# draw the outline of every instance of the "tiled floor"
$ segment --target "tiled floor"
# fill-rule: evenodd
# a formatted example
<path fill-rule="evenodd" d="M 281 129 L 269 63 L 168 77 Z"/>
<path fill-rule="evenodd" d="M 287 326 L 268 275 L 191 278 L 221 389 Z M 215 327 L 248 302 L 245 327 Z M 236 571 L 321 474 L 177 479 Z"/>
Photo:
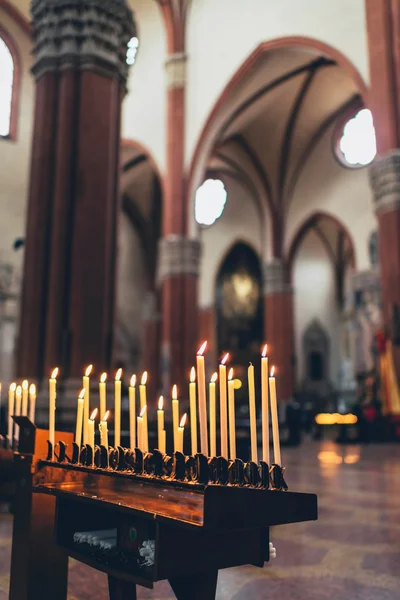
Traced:
<path fill-rule="evenodd" d="M 220 572 L 217 599 L 244 600 L 278 598 L 283 600 L 398 600 L 400 596 L 400 445 L 358 446 L 339 447 L 329 442 L 308 442 L 298 449 L 284 449 L 283 454 L 287 469 L 287 481 L 291 490 L 314 491 L 318 494 L 320 511 L 318 522 L 280 527 L 272 531 L 271 537 L 277 549 L 277 559 L 262 569 L 247 567 L 227 570 Z M 106 577 L 71 560 L 70 569 L 69 600 L 107 600 Z M 8 599 L 8 574 L 11 545 L 10 540 L 12 521 L 8 515 L 0 515 L 0 600 Z M 165 583 L 159 583 L 152 592 L 141 588 L 137 597 L 144 599 L 172 600 L 173 596 L 170 587 Z"/>

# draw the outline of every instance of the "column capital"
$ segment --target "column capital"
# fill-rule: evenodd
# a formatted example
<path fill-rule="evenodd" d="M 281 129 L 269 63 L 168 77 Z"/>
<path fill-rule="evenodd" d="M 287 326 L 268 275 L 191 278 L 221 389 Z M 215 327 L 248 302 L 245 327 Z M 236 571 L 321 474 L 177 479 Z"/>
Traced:
<path fill-rule="evenodd" d="M 109 77 L 119 77 L 122 83 L 126 82 L 129 67 L 126 62 L 127 43 L 137 34 L 132 12 L 124 0 L 32 0 L 31 7 L 34 63 L 32 71 L 37 79 L 47 72 L 73 68 L 84 70 L 93 70 Z"/>
<path fill-rule="evenodd" d="M 291 293 L 292 291 L 291 285 L 288 283 L 287 268 L 285 263 L 282 260 L 276 259 L 269 263 L 265 263 L 263 267 L 264 296 L 269 296 L 274 294 Z"/>
<path fill-rule="evenodd" d="M 369 169 L 370 181 L 374 196 L 375 208 L 376 215 L 378 215 L 400 209 L 400 149 L 395 149 L 386 154 L 376 157 Z"/>
<path fill-rule="evenodd" d="M 186 69 L 187 55 L 184 53 L 176 53 L 169 55 L 165 63 L 166 81 L 167 89 L 181 88 L 185 87 L 187 78 L 186 73 Z"/>
<path fill-rule="evenodd" d="M 190 239 L 177 235 L 171 235 L 160 240 L 159 245 L 158 279 L 158 283 L 175 276 L 186 275 L 198 276 L 200 269 L 201 247 L 200 241 L 195 239 Z"/>

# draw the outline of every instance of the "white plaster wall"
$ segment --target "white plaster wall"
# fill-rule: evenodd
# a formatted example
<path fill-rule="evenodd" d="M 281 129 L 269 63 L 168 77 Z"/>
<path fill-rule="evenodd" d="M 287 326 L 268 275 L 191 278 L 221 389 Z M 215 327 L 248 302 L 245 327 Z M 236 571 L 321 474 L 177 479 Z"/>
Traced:
<path fill-rule="evenodd" d="M 295 344 L 297 363 L 296 376 L 298 385 L 303 381 L 306 366 L 304 358 L 302 343 L 304 334 L 313 319 L 317 319 L 325 330 L 329 338 L 330 343 L 329 378 L 336 385 L 338 381 L 339 361 L 339 345 L 340 341 L 339 320 L 335 299 L 335 287 L 333 266 L 320 240 L 314 232 L 310 232 L 305 238 L 299 249 L 295 259 L 293 271 L 295 326 Z"/>
<path fill-rule="evenodd" d="M 226 178 L 224 180 L 228 194 L 227 202 L 222 216 L 211 226 L 201 230 L 200 237 L 202 244 L 202 257 L 199 290 L 200 308 L 206 308 L 212 306 L 215 301 L 215 284 L 219 269 L 228 252 L 237 241 L 242 241 L 248 244 L 262 257 L 263 233 L 263 224 L 260 219 L 259 212 L 253 200 L 246 189 L 236 182 Z"/>
<path fill-rule="evenodd" d="M 119 228 L 118 261 L 117 292 L 117 322 L 123 324 L 124 328 L 129 334 L 132 345 L 139 347 L 141 340 L 142 331 L 141 327 L 143 315 L 143 304 L 146 294 L 145 263 L 142 249 L 139 238 L 128 217 L 121 212 Z"/>
<path fill-rule="evenodd" d="M 316 147 L 310 157 L 298 183 L 288 212 L 286 229 L 285 246 L 287 252 L 298 228 L 316 211 L 322 211 L 334 216 L 341 221 L 348 231 L 353 240 L 356 257 L 356 270 L 369 269 L 368 242 L 370 235 L 377 227 L 376 220 L 373 210 L 373 199 L 368 178 L 368 168 L 350 169 L 342 166 L 332 153 L 332 127 L 327 132 Z"/>
<path fill-rule="evenodd" d="M 29 172 L 30 168 L 31 142 L 34 102 L 34 86 L 30 71 L 32 61 L 31 54 L 31 42 L 15 21 L 0 9 L 0 22 L 3 28 L 10 34 L 18 48 L 22 67 L 16 140 L 0 139 L 0 262 L 10 263 L 18 267 L 20 262 L 20 253 L 15 253 L 12 247 L 14 240 L 25 235 L 25 226 Z"/>
<path fill-rule="evenodd" d="M 144 145 L 153 157 L 161 171 L 165 171 L 165 135 L 166 125 L 165 120 L 166 92 L 164 67 L 166 52 L 166 37 L 160 9 L 154 0 L 131 0 L 130 4 L 134 12 L 138 29 L 139 47 L 135 64 L 131 67 L 128 83 L 128 93 L 123 103 L 122 126 L 121 134 L 123 138 L 133 139 Z"/>
<path fill-rule="evenodd" d="M 191 2 L 187 35 L 187 48 L 189 59 L 186 126 L 186 163 L 190 161 L 194 148 L 203 126 L 217 99 L 233 75 L 255 48 L 262 42 L 286 36 L 305 36 L 317 39 L 334 47 L 346 55 L 358 70 L 364 79 L 368 82 L 368 62 L 364 0 L 286 0 L 278 2 L 274 0 L 251 0 L 245 4 L 242 0 L 203 0 Z"/>

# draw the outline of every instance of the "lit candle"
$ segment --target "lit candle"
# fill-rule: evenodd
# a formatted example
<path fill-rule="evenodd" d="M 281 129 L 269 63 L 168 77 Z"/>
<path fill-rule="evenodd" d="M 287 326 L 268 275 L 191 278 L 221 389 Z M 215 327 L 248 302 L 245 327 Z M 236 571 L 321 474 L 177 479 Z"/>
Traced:
<path fill-rule="evenodd" d="M 90 365 L 86 369 L 84 375 L 82 379 L 82 386 L 85 390 L 84 403 L 84 411 L 83 415 L 84 423 L 84 434 L 83 432 L 84 444 L 89 443 L 88 436 L 88 428 L 90 408 L 89 395 L 90 397 L 90 381 L 89 377 L 93 367 L 94 366 Z"/>
<path fill-rule="evenodd" d="M 190 416 L 191 438 L 191 450 L 192 456 L 197 455 L 197 418 L 196 395 L 196 384 L 195 380 L 196 376 L 195 368 L 193 366 L 190 373 L 189 393 L 190 401 Z"/>
<path fill-rule="evenodd" d="M 100 438 L 100 445 L 105 447 L 108 449 L 109 445 L 108 438 L 108 427 L 107 420 L 109 416 L 109 411 L 107 411 L 104 415 L 102 420 L 101 420 L 99 424 Z"/>
<path fill-rule="evenodd" d="M 261 381 L 262 403 L 261 412 L 262 410 L 262 460 L 269 465 L 270 463 L 269 436 L 269 396 L 268 373 L 267 343 L 263 348 L 261 363 Z"/>
<path fill-rule="evenodd" d="M 94 458 L 95 440 L 95 420 L 98 411 L 96 407 L 92 413 L 88 421 L 88 433 L 89 439 L 88 443 L 91 447 L 93 451 L 93 456 Z M 85 390 L 85 394 L 86 396 L 86 392 Z"/>
<path fill-rule="evenodd" d="M 174 448 L 175 452 L 178 444 L 178 439 L 179 417 L 179 401 L 177 397 L 177 387 L 175 384 L 172 389 L 172 406 L 173 428 L 173 436 Z"/>
<path fill-rule="evenodd" d="M 80 449 L 82 442 L 83 417 L 84 409 L 84 398 L 87 391 L 83 388 L 79 394 L 77 404 L 76 430 L 75 435 L 75 442 Z"/>
<path fill-rule="evenodd" d="M 229 431 L 230 453 L 230 459 L 235 461 L 236 457 L 236 442 L 235 419 L 235 394 L 233 376 L 233 369 L 231 368 L 228 375 L 228 390 L 229 412 Z"/>
<path fill-rule="evenodd" d="M 272 367 L 271 372 L 269 379 L 270 396 L 271 410 L 272 430 L 273 436 L 274 460 L 275 464 L 281 465 L 280 441 L 279 436 L 278 410 L 277 407 L 276 384 L 274 373 L 274 367 Z"/>
<path fill-rule="evenodd" d="M 136 375 L 132 375 L 130 382 L 129 391 L 129 410 L 130 432 L 130 448 L 133 449 L 136 447 Z"/>
<path fill-rule="evenodd" d="M 16 382 L 12 382 L 9 388 L 8 397 L 8 435 L 7 435 L 9 443 L 9 447 L 11 447 L 13 440 L 13 426 L 14 422 L 12 418 L 14 414 L 15 393 L 16 389 Z"/>
<path fill-rule="evenodd" d="M 28 416 L 28 394 L 29 384 L 27 380 L 22 381 L 22 402 L 21 415 L 24 416 Z"/>
<path fill-rule="evenodd" d="M 164 454 L 166 453 L 165 442 L 164 419 L 163 400 L 163 396 L 160 396 L 158 404 L 157 416 L 158 428 L 158 450 Z"/>
<path fill-rule="evenodd" d="M 99 398 L 100 400 L 99 405 L 100 415 L 105 415 L 106 413 L 106 387 L 107 373 L 103 372 L 100 378 L 99 385 Z"/>
<path fill-rule="evenodd" d="M 121 445 L 120 435 L 121 437 L 121 382 L 122 370 L 123 369 L 119 368 L 115 376 L 114 387 L 114 436 L 114 447 L 116 448 Z"/>
<path fill-rule="evenodd" d="M 31 422 L 34 423 L 35 421 L 36 395 L 36 388 L 35 384 L 31 384 L 29 388 L 29 417 Z"/>
<path fill-rule="evenodd" d="M 221 447 L 221 456 L 228 459 L 228 433 L 227 390 L 227 386 L 226 363 L 229 357 L 229 352 L 223 358 L 219 366 L 219 382 L 220 414 L 220 425 Z"/>
<path fill-rule="evenodd" d="M 140 406 L 141 412 L 145 406 L 147 407 L 147 399 L 146 384 L 148 375 L 146 370 L 142 376 L 141 380 L 141 384 L 139 387 L 140 402 Z M 142 445 L 141 449 L 145 452 L 148 452 L 148 419 L 147 408 L 143 413 L 143 434 Z"/>
<path fill-rule="evenodd" d="M 147 407 L 145 404 L 141 410 L 140 414 L 137 418 L 137 427 L 138 443 L 138 447 L 143 453 L 144 451 L 144 439 L 143 441 L 144 433 L 144 416 L 146 415 L 147 411 Z"/>
<path fill-rule="evenodd" d="M 49 380 L 49 440 L 51 444 L 52 448 L 52 452 L 51 461 L 54 457 L 55 437 L 55 422 L 56 400 L 56 378 L 58 374 L 58 368 L 55 368 L 53 371 Z"/>
<path fill-rule="evenodd" d="M 248 378 L 249 400 L 250 427 L 251 449 L 251 460 L 258 465 L 257 440 L 256 417 L 255 387 L 254 370 L 254 366 L 250 363 L 248 370 Z"/>
<path fill-rule="evenodd" d="M 196 361 L 197 371 L 198 393 L 199 413 L 200 435 L 200 443 L 201 453 L 206 456 L 209 456 L 208 447 L 208 438 L 207 417 L 206 394 L 205 365 L 204 355 L 203 354 L 207 346 L 207 342 L 204 342 L 197 354 Z"/>
<path fill-rule="evenodd" d="M 186 421 L 187 417 L 186 413 L 185 413 L 182 418 L 179 425 L 178 430 L 178 436 L 177 445 L 175 449 L 175 451 L 179 451 L 179 452 L 183 453 L 184 432 L 184 428 Z"/>
<path fill-rule="evenodd" d="M 211 379 L 209 386 L 210 418 L 210 453 L 211 457 L 215 457 L 217 455 L 216 444 L 216 383 L 218 375 L 214 373 Z"/>

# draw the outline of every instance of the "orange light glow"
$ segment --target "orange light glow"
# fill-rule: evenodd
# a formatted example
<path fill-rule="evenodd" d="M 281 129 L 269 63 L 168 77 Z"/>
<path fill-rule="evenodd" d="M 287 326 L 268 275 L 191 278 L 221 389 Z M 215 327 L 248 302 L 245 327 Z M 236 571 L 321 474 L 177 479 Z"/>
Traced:
<path fill-rule="evenodd" d="M 97 415 L 98 409 L 96 409 L 98 408 L 94 409 L 90 417 L 91 418 L 89 419 L 94 421 Z"/>
<path fill-rule="evenodd" d="M 115 381 L 119 381 L 121 380 L 122 372 L 122 368 L 119 368 L 115 376 Z"/>
<path fill-rule="evenodd" d="M 15 392 L 16 388 L 17 387 L 15 382 L 13 382 L 12 384 L 11 382 L 9 389 L 11 392 Z"/>
<path fill-rule="evenodd" d="M 178 396 L 177 390 L 177 386 L 175 384 L 172 389 L 172 398 L 173 400 L 177 400 Z"/>
<path fill-rule="evenodd" d="M 201 356 L 203 355 L 205 350 L 207 346 L 207 341 L 205 341 L 202 345 L 198 351 L 198 353 L 197 354 Z"/>
<path fill-rule="evenodd" d="M 31 384 L 29 388 L 29 391 L 30 395 L 35 395 L 36 393 L 36 388 L 35 384 Z"/>
<path fill-rule="evenodd" d="M 164 399 L 162 395 L 159 397 L 158 406 L 158 410 L 162 411 L 163 409 Z"/>
<path fill-rule="evenodd" d="M 224 357 L 222 359 L 220 364 L 224 366 L 229 358 L 229 353 L 226 353 Z"/>
<path fill-rule="evenodd" d="M 91 365 L 88 366 L 85 371 L 85 376 L 88 377 L 89 377 L 92 371 L 93 367 L 92 363 Z"/>
<path fill-rule="evenodd" d="M 83 400 L 85 395 L 86 390 L 85 389 L 84 387 L 80 392 L 78 398 Z"/>
<path fill-rule="evenodd" d="M 271 369 L 270 375 L 271 379 L 273 376 L 274 378 L 275 368 L 273 365 Z"/>
<path fill-rule="evenodd" d="M 51 375 L 51 379 L 55 379 L 57 377 L 59 370 L 57 366 L 53 371 Z"/>
<path fill-rule="evenodd" d="M 133 375 L 132 376 L 130 380 L 130 387 L 135 387 L 136 385 L 136 376 L 135 374 Z"/>
<path fill-rule="evenodd" d="M 228 375 L 228 379 L 230 382 L 233 378 L 233 369 L 232 367 L 229 371 Z"/>
<path fill-rule="evenodd" d="M 268 346 L 266 343 L 265 345 L 262 352 L 262 356 L 264 359 L 267 355 Z"/>
<path fill-rule="evenodd" d="M 27 380 L 24 380 L 22 383 L 22 389 L 26 390 L 28 389 L 28 385 L 29 385 Z"/>
<path fill-rule="evenodd" d="M 186 412 L 181 419 L 180 424 L 180 428 L 184 428 L 186 422 L 187 416 Z"/>
<path fill-rule="evenodd" d="M 192 367 L 190 373 L 190 382 L 193 383 L 195 382 L 196 378 L 196 372 L 194 367 Z"/>
<path fill-rule="evenodd" d="M 100 380 L 101 383 L 105 383 L 107 379 L 107 372 L 106 374 L 105 372 L 101 375 Z"/>
<path fill-rule="evenodd" d="M 141 379 L 141 385 L 146 385 L 147 381 L 148 375 L 147 371 L 144 371 Z"/>
<path fill-rule="evenodd" d="M 147 405 L 145 405 L 142 409 L 140 413 L 140 417 L 143 417 L 146 412 L 147 408 Z"/>
<path fill-rule="evenodd" d="M 216 371 L 212 376 L 211 378 L 211 382 L 214 383 L 217 381 L 218 377 L 218 375 Z"/>
<path fill-rule="evenodd" d="M 108 410 L 103 417 L 102 421 L 104 422 L 107 421 L 110 413 L 110 411 Z"/>
<path fill-rule="evenodd" d="M 21 396 L 22 394 L 22 389 L 20 385 L 19 384 L 16 388 L 16 394 L 17 396 Z"/>

